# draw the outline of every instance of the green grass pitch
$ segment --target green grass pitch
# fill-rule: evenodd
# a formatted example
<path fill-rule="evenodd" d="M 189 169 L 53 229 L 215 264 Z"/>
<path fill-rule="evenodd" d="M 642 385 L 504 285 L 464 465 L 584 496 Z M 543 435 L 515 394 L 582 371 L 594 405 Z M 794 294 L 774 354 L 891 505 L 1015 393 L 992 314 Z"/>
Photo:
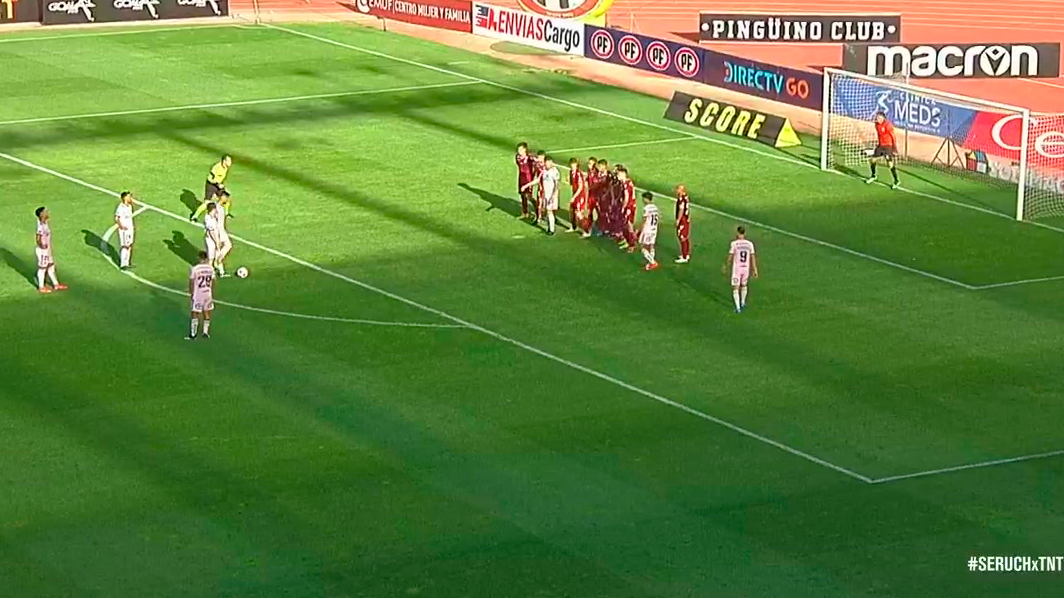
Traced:
<path fill-rule="evenodd" d="M 1060 595 L 1062 574 L 969 573 L 970 555 L 1050 555 L 1064 552 L 1064 458 L 1051 457 L 950 472 L 936 470 L 1064 450 L 1061 353 L 1063 281 L 1011 284 L 1064 275 L 1064 230 L 1011 221 L 1008 193 L 931 171 L 903 170 L 905 193 L 816 170 L 816 139 L 790 153 L 707 134 L 662 120 L 663 101 L 373 30 L 335 25 L 188 28 L 168 31 L 5 35 L 0 41 L 4 83 L 0 95 L 0 320 L 4 339 L 0 392 L 0 595 L 13 597 L 276 596 L 926 598 Z M 695 201 L 692 264 L 676 267 L 670 219 L 662 226 L 661 270 L 643 273 L 640 259 L 605 243 L 544 235 L 516 216 L 512 146 L 521 139 L 548 150 L 579 149 L 627 165 L 640 187 L 664 193 L 686 182 Z M 212 341 L 185 342 L 187 299 L 178 295 L 202 232 L 183 221 L 211 162 L 231 152 L 236 244 L 230 263 L 249 267 L 251 278 L 220 280 Z M 748 222 L 763 265 L 746 313 L 735 316 L 721 267 L 731 232 L 738 222 Z M 116 201 L 106 193 L 125 189 L 154 207 L 137 216 L 136 279 L 117 272 L 104 246 Z M 60 276 L 72 290 L 43 298 L 33 290 L 33 208 L 50 207 Z"/>

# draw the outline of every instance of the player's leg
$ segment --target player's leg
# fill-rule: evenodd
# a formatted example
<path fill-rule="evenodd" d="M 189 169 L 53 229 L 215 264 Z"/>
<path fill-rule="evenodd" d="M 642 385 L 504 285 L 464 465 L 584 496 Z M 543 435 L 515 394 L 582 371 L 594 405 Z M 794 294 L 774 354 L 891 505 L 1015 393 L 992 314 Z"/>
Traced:
<path fill-rule="evenodd" d="M 210 203 L 211 199 L 209 198 L 201 201 L 200 205 L 190 214 L 190 221 L 196 221 L 206 212 L 208 204 Z"/>
<path fill-rule="evenodd" d="M 869 164 L 871 176 L 864 182 L 871 184 L 877 180 L 877 165 L 878 157 L 874 156 L 869 159 Z"/>
<path fill-rule="evenodd" d="M 745 309 L 746 305 L 748 290 L 748 281 L 744 280 L 740 288 L 740 305 L 742 309 Z"/>
<path fill-rule="evenodd" d="M 57 278 L 56 267 L 54 260 L 51 260 L 47 269 L 47 273 L 48 277 L 52 284 L 53 290 L 66 290 L 67 286 L 63 284 L 59 283 Z"/>
<path fill-rule="evenodd" d="M 690 256 L 690 247 L 689 236 L 687 232 L 682 229 L 678 235 L 678 239 L 680 248 L 680 256 L 676 261 L 676 263 L 688 263 Z"/>
<path fill-rule="evenodd" d="M 734 305 L 736 313 L 740 313 L 742 309 L 741 292 L 742 281 L 740 277 L 739 273 L 733 272 L 731 281 L 732 285 L 732 292 Z"/>
<path fill-rule="evenodd" d="M 205 239 L 205 249 L 208 257 L 208 261 L 212 266 L 212 267 L 216 268 L 217 246 L 214 240 L 208 235 Z"/>
<path fill-rule="evenodd" d="M 892 189 L 896 189 L 900 186 L 900 182 L 897 170 L 896 164 L 896 160 L 893 155 L 886 159 L 886 162 L 890 170 L 893 180 Z"/>
<path fill-rule="evenodd" d="M 205 309 L 203 312 L 202 335 L 203 339 L 210 339 L 210 329 L 212 317 L 212 309 Z"/>
<path fill-rule="evenodd" d="M 547 218 L 547 234 L 551 235 L 555 234 L 555 210 L 550 207 L 552 206 L 547 206 L 546 210 Z"/>
<path fill-rule="evenodd" d="M 191 340 L 196 338 L 198 333 L 199 323 L 203 312 L 196 311 L 195 306 L 190 313 L 190 331 L 186 339 Z"/>

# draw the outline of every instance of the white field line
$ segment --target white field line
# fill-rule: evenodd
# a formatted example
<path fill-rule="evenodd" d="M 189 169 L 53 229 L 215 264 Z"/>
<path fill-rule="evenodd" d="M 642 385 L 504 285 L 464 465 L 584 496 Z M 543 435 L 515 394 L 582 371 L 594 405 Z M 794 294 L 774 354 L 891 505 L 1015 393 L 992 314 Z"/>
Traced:
<path fill-rule="evenodd" d="M 1015 463 L 1049 458 L 1064 455 L 1064 450 L 1058 450 L 1047 452 L 982 462 L 946 468 L 911 473 L 875 479 L 869 483 L 880 484 L 915 478 L 925 477 L 968 470 Z"/>
<path fill-rule="evenodd" d="M 615 144 L 583 147 L 547 150 L 547 153 L 561 154 L 570 152 L 589 151 L 595 151 L 607 149 L 625 148 L 641 146 L 663 144 L 694 140 L 694 137 L 685 136 L 654 140 Z M 563 156 L 555 156 L 556 161 Z"/>
<path fill-rule="evenodd" d="M 485 335 L 632 392 L 728 429 L 732 431 L 790 454 L 865 483 L 871 483 L 873 479 L 727 421 L 721 419 L 650 391 L 633 385 L 589 367 L 582 365 L 427 305 L 331 270 L 278 250 L 231 234 L 231 238 L 244 244 L 315 271 L 437 316 L 461 326 L 475 330 Z M 117 193 L 99 186 L 1 152 L 0 157 L 32 169 L 102 193 L 117 198 Z M 187 218 L 143 202 L 138 202 L 142 206 L 188 224 Z"/>
<path fill-rule="evenodd" d="M 978 287 L 929 272 L 921 270 L 832 243 L 783 229 L 761 222 L 696 203 L 690 202 L 692 208 L 730 219 L 736 222 L 746 223 L 757 227 L 809 243 L 842 252 L 862 259 L 867 260 L 968 290 L 976 290 Z M 677 198 L 668 195 L 654 193 L 658 197 L 664 197 L 675 203 Z M 557 165 L 561 168 L 569 170 L 567 166 Z M 645 189 L 636 187 L 640 191 L 648 191 Z"/>
<path fill-rule="evenodd" d="M 819 165 L 793 158 L 778 152 L 774 153 L 766 152 L 754 147 L 735 144 L 727 141 L 708 137 L 677 128 L 632 117 L 529 90 L 470 75 L 456 71 L 403 58 L 285 27 L 262 22 L 261 26 L 362 53 L 422 68 L 530 96 L 595 113 L 701 140 L 803 167 L 820 170 Z M 1032 221 L 1016 221 L 1013 216 L 978 207 L 930 194 L 913 191 L 902 187 L 900 191 L 952 205 L 1000 217 L 1015 222 L 1020 222 L 1064 233 L 1064 228 L 1059 228 Z M 833 170 L 826 172 L 850 178 L 847 174 Z"/>
<path fill-rule="evenodd" d="M 100 32 L 80 34 L 73 34 L 42 36 L 19 36 L 0 39 L 0 44 L 26 42 L 99 37 L 140 34 L 195 29 L 204 29 L 237 27 L 239 26 L 228 22 L 227 24 L 201 25 L 193 25 L 173 27 L 153 27 L 142 29 Z"/>
<path fill-rule="evenodd" d="M 313 315 L 286 311 L 261 308 L 225 301 L 215 300 L 216 304 L 243 310 L 300 319 L 365 325 L 415 328 L 465 328 L 457 324 L 437 324 L 372 320 Z M 130 271 L 119 271 L 140 283 L 157 290 L 185 297 L 189 296 L 187 292 L 162 285 L 144 278 Z M 114 267 L 119 268 L 106 254 L 110 238 L 117 229 L 117 225 L 112 225 L 101 238 L 100 250 L 104 253 L 103 257 Z M 144 212 L 154 208 L 144 205 L 132 214 L 137 216 Z"/>
<path fill-rule="evenodd" d="M 989 284 L 976 286 L 974 290 L 983 290 L 1030 284 L 1055 281 L 1064 280 L 1064 274 L 1056 276 L 1028 279 L 1006 282 Z"/>
<path fill-rule="evenodd" d="M 74 120 L 133 115 L 243 106 L 282 103 L 299 101 L 391 93 L 473 85 L 479 84 L 474 81 L 461 81 L 444 83 L 353 91 L 316 94 L 284 97 L 199 104 L 129 110 L 19 119 L 0 122 L 0 126 Z"/>

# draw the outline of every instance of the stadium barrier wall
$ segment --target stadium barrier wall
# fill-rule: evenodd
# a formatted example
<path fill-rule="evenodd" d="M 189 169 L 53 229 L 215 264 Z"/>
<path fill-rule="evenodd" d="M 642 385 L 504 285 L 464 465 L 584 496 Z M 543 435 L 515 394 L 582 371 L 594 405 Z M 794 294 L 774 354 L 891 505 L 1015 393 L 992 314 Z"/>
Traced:
<path fill-rule="evenodd" d="M 0 23 L 38 23 L 45 25 L 82 24 L 148 21 L 229 16 L 229 0 L 0 0 Z"/>

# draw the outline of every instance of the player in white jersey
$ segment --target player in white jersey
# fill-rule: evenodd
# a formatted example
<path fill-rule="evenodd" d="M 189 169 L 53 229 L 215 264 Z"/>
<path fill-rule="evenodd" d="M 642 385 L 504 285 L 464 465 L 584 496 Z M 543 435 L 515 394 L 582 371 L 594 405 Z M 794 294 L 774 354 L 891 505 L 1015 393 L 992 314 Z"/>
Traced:
<path fill-rule="evenodd" d="M 737 229 L 736 239 L 731 242 L 729 253 L 723 271 L 727 274 L 727 269 L 731 265 L 731 281 L 736 314 L 740 313 L 745 308 L 748 289 L 749 277 L 758 278 L 759 274 L 754 244 L 746 238 L 746 229 L 740 225 Z"/>
<path fill-rule="evenodd" d="M 551 157 L 547 156 L 545 159 L 545 165 L 540 175 L 540 183 L 542 191 L 543 205 L 547 218 L 547 235 L 555 235 L 555 230 L 556 218 L 555 214 L 559 206 L 560 178 L 560 174 Z"/>
<path fill-rule="evenodd" d="M 216 202 L 209 202 L 207 209 L 207 213 L 204 219 L 204 235 L 205 248 L 209 262 L 212 266 L 217 267 L 217 258 L 221 242 L 219 230 L 219 220 Z"/>
<path fill-rule="evenodd" d="M 189 277 L 188 292 L 191 299 L 191 314 L 190 333 L 186 339 L 191 340 L 196 338 L 202 320 L 202 338 L 209 339 L 211 318 L 214 306 L 213 295 L 215 272 L 209 261 L 208 253 L 200 251 L 198 255 L 198 262 L 191 268 Z"/>
<path fill-rule="evenodd" d="M 654 203 L 654 195 L 648 191 L 642 194 L 644 205 L 642 220 L 640 227 L 639 243 L 647 263 L 644 269 L 648 271 L 658 268 L 659 264 L 656 260 L 656 240 L 660 215 L 657 207 Z"/>
<path fill-rule="evenodd" d="M 121 270 L 127 270 L 131 268 L 131 254 L 134 241 L 133 196 L 128 190 L 120 194 L 120 203 L 116 209 L 114 219 L 118 231 L 120 247 L 119 254 L 119 265 Z"/>
<path fill-rule="evenodd" d="M 67 286 L 59 283 L 57 279 L 55 263 L 53 258 L 50 227 L 49 222 L 50 215 L 47 209 L 43 206 L 36 209 L 37 224 L 35 240 L 35 252 L 37 260 L 37 273 L 36 277 L 39 293 L 50 293 L 54 291 L 66 290 Z M 51 280 L 52 288 L 47 287 L 45 283 L 46 276 Z"/>
<path fill-rule="evenodd" d="M 219 243 L 215 260 L 215 266 L 220 276 L 225 276 L 224 261 L 227 257 L 232 249 L 232 243 L 226 228 L 228 216 L 226 202 L 218 201 L 216 206 L 218 229 L 218 239 Z"/>

